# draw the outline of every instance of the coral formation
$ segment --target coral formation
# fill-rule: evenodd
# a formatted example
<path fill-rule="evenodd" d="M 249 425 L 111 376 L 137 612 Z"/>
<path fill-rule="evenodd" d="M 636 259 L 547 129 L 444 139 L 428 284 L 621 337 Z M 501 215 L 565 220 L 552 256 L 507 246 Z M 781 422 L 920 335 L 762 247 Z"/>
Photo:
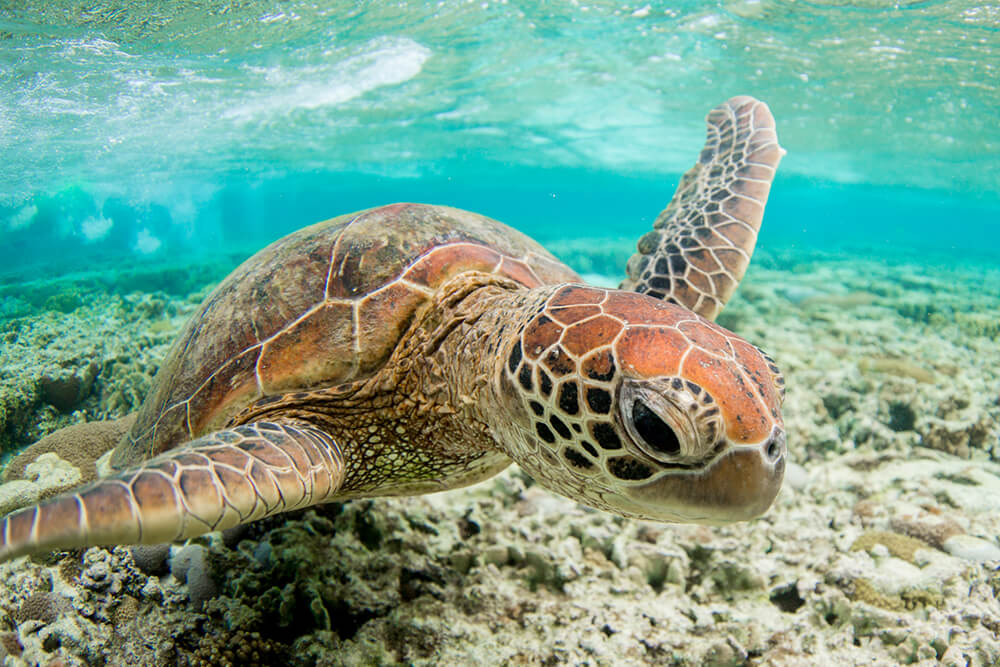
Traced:
<path fill-rule="evenodd" d="M 936 383 L 936 377 L 932 372 L 909 360 L 883 357 L 864 357 L 858 363 L 859 368 L 864 372 L 870 372 L 906 378 L 910 378 L 923 383 L 932 384 Z"/>
<path fill-rule="evenodd" d="M 29 474 L 29 466 L 43 456 L 54 454 L 75 468 L 79 472 L 79 476 L 73 483 L 91 481 L 97 477 L 96 462 L 99 457 L 115 446 L 134 421 L 133 415 L 122 419 L 74 424 L 46 436 L 23 451 L 10 462 L 4 470 L 2 478 L 6 481 L 27 478 Z M 42 494 L 42 498 L 65 487 L 59 486 Z"/>
<path fill-rule="evenodd" d="M 71 410 L 89 395 L 91 389 L 99 368 L 96 363 L 92 362 L 81 368 L 75 369 L 63 369 L 57 372 L 47 372 L 38 379 L 38 385 L 42 400 L 48 403 L 60 411 L 67 412 Z"/>
<path fill-rule="evenodd" d="M 133 546 L 129 549 L 136 567 L 145 574 L 150 575 L 160 575 L 165 574 L 170 570 L 169 563 L 169 559 L 171 551 L 169 544 L 155 544 L 151 545 L 137 545 Z"/>
<path fill-rule="evenodd" d="M 197 609 L 201 609 L 207 601 L 217 596 L 218 590 L 209 561 L 208 553 L 204 547 L 198 544 L 189 544 L 178 551 L 170 561 L 170 572 L 176 580 L 187 584 L 190 599 L 193 606 Z"/>
<path fill-rule="evenodd" d="M 289 647 L 273 640 L 262 638 L 258 632 L 249 633 L 241 631 L 237 631 L 231 634 L 219 635 L 211 634 L 203 637 L 194 649 L 189 652 L 178 651 L 178 659 L 176 664 L 186 667 L 262 667 L 287 664 L 291 662 L 289 655 Z"/>
<path fill-rule="evenodd" d="M 964 534 L 962 527 L 952 518 L 941 512 L 934 513 L 918 508 L 909 511 L 902 507 L 903 511 L 890 519 L 890 526 L 893 530 L 904 534 L 922 541 L 939 549 L 943 549 L 946 541 L 956 535 Z"/>
<path fill-rule="evenodd" d="M 1000 342 L 986 330 L 973 334 L 958 313 L 984 314 L 1000 284 L 958 270 L 928 283 L 923 269 L 820 257 L 783 268 L 788 260 L 778 253 L 754 266 L 721 320 L 774 354 L 786 377 L 789 457 L 784 488 L 769 513 L 753 523 L 728 526 L 672 526 L 632 521 L 584 508 L 541 489 L 517 468 L 472 488 L 418 498 L 359 500 L 276 517 L 187 544 L 61 552 L 0 565 L 0 651 L 8 664 L 293 665 L 388 664 L 857 664 L 1000 665 L 1000 578 L 995 567 L 1000 557 L 1000 378 L 982 360 L 1000 358 Z M 135 408 L 169 339 L 199 297 L 82 291 L 83 304 L 69 313 L 34 313 L 7 331 L 1 354 L 13 349 L 37 365 L 5 369 L 1 385 L 31 397 L 15 421 L 32 438 L 62 423 L 123 415 Z M 64 359 L 76 370 L 86 355 L 101 368 L 75 412 L 64 414 L 41 398 L 38 379 Z M 83 330 L 89 326 L 108 343 L 79 342 L 81 353 L 46 349 L 60 330 Z M 39 619 L 28 609 L 63 600 L 66 606 Z M 38 289 L 28 299 L 36 307 L 58 291 Z M 6 445 L 25 444 L 23 435 L 7 435 Z M 47 449 L 72 462 L 63 446 Z"/>
<path fill-rule="evenodd" d="M 883 545 L 889 553 L 896 557 L 914 563 L 916 550 L 929 548 L 927 544 L 917 539 L 889 531 L 869 531 L 858 537 L 849 548 L 853 551 L 866 551 L 877 545 Z"/>
<path fill-rule="evenodd" d="M 30 595 L 22 601 L 12 615 L 14 621 L 20 624 L 30 620 L 36 620 L 46 624 L 52 623 L 72 607 L 63 596 L 50 591 L 42 591 Z"/>

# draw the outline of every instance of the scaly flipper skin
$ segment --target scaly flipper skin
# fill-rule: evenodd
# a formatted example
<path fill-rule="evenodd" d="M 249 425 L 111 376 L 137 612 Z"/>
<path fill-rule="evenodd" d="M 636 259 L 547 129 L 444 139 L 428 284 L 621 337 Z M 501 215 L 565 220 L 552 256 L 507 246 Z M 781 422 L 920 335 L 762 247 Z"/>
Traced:
<path fill-rule="evenodd" d="M 0 561 L 28 553 L 61 548 L 115 544 L 151 544 L 180 540 L 272 515 L 325 502 L 338 490 L 343 478 L 343 463 L 339 447 L 327 434 L 306 424 L 261 422 L 209 434 L 130 469 L 6 516 L 0 523 Z"/>
<path fill-rule="evenodd" d="M 719 314 L 745 273 L 755 246 L 772 180 L 784 151 L 778 144 L 774 120 L 766 104 L 747 95 L 733 98 L 713 109 L 706 118 L 707 139 L 698 161 L 682 178 L 670 203 L 654 222 L 654 229 L 639 240 L 637 253 L 628 261 L 628 278 L 621 284 L 621 289 L 636 291 L 683 306 L 712 321 Z"/>

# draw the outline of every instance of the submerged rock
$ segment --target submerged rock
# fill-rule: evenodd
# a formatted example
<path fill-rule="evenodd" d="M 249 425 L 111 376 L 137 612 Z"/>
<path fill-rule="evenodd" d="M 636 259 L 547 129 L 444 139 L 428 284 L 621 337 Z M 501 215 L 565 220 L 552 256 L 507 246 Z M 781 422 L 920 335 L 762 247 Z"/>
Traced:
<path fill-rule="evenodd" d="M 1000 562 L 1000 547 L 996 543 L 972 536 L 962 534 L 958 534 L 944 540 L 942 547 L 947 552 L 957 557 L 967 560 L 979 562 Z"/>
<path fill-rule="evenodd" d="M 218 590 L 209 561 L 209 557 L 205 548 L 198 544 L 189 544 L 177 552 L 170 561 L 170 571 L 174 578 L 180 582 L 187 584 L 191 602 L 195 609 L 202 609 L 205 603 L 218 595 Z"/>
<path fill-rule="evenodd" d="M 98 476 L 97 459 L 114 447 L 132 423 L 132 416 L 121 420 L 79 424 L 67 427 L 47 436 L 31 446 L 8 463 L 3 473 L 4 484 L 0 484 L 0 507 L 10 511 L 54 495 L 83 482 L 91 481 Z"/>
<path fill-rule="evenodd" d="M 91 362 L 81 369 L 61 369 L 56 372 L 49 372 L 42 375 L 38 381 L 41 398 L 62 412 L 67 412 L 79 405 L 81 401 L 89 395 L 99 369 L 97 363 Z"/>

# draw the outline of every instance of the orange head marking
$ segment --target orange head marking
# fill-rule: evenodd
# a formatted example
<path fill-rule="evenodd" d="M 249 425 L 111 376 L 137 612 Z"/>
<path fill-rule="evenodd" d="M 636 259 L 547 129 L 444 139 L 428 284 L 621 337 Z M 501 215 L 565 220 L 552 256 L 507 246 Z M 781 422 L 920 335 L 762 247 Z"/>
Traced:
<path fill-rule="evenodd" d="M 780 410 L 784 383 L 774 361 L 745 340 L 679 306 L 636 293 L 570 285 L 559 287 L 530 315 L 518 338 L 503 346 L 505 385 L 514 389 L 505 400 L 514 402 L 505 413 L 517 416 L 496 428 L 504 437 L 509 453 L 544 485 L 593 506 L 638 518 L 714 523 L 753 518 L 768 509 L 780 486 L 784 470 L 785 436 Z"/>

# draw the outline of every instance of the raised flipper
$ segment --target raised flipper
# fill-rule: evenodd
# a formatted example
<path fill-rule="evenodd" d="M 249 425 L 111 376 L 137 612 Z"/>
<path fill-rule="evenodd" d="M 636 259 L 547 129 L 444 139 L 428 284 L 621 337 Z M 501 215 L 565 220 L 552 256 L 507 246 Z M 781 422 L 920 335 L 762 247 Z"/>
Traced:
<path fill-rule="evenodd" d="M 773 117 L 765 103 L 748 96 L 738 96 L 716 107 L 706 117 L 707 139 L 698 161 L 682 178 L 670 203 L 654 222 L 654 229 L 639 240 L 637 253 L 628 261 L 628 278 L 621 284 L 621 289 L 636 291 L 679 304 L 709 319 L 714 319 L 734 292 L 748 265 L 755 245 L 770 187 L 778 164 L 785 151 L 779 146 Z"/>
<path fill-rule="evenodd" d="M 260 422 L 209 434 L 154 458 L 139 466 L 9 514 L 0 521 L 0 561 L 28 553 L 64 548 L 114 544 L 161 543 L 184 539 L 330 500 L 343 482 L 343 460 L 339 447 L 328 434 L 305 423 L 274 423 Z"/>

